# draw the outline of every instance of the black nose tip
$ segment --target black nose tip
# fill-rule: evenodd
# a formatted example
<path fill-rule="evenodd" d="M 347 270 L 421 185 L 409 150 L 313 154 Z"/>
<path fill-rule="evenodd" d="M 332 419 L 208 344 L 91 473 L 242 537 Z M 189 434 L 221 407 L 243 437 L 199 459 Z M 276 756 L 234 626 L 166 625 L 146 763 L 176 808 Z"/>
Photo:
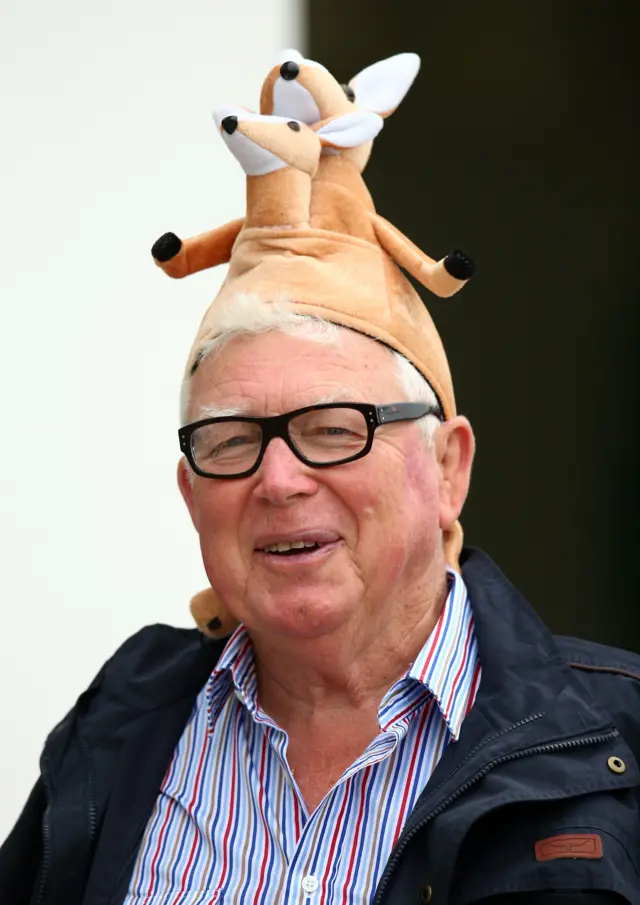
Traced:
<path fill-rule="evenodd" d="M 299 74 L 300 68 L 298 64 L 293 61 L 287 61 L 280 66 L 280 74 L 283 79 L 289 81 L 295 80 Z"/>
<path fill-rule="evenodd" d="M 230 135 L 234 133 L 238 126 L 238 119 L 235 115 L 231 115 L 222 119 L 221 124 L 222 127 L 225 132 Z"/>
<path fill-rule="evenodd" d="M 287 126 L 293 131 L 298 132 L 300 132 L 301 127 L 299 122 L 293 120 L 287 122 Z"/>

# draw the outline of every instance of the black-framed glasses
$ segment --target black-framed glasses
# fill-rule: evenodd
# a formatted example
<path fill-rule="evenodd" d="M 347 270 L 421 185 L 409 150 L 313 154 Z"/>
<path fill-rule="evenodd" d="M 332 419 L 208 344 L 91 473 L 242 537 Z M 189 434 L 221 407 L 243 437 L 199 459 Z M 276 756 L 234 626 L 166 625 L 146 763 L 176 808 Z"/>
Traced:
<path fill-rule="evenodd" d="M 365 456 L 370 452 L 376 428 L 389 423 L 417 419 L 433 413 L 442 421 L 441 408 L 423 403 L 403 402 L 383 405 L 338 402 L 309 406 L 272 417 L 226 416 L 203 419 L 185 426 L 179 430 L 180 447 L 195 473 L 203 477 L 227 479 L 247 477 L 258 470 L 270 440 L 276 437 L 282 438 L 299 460 L 311 467 L 320 468 L 343 464 Z"/>

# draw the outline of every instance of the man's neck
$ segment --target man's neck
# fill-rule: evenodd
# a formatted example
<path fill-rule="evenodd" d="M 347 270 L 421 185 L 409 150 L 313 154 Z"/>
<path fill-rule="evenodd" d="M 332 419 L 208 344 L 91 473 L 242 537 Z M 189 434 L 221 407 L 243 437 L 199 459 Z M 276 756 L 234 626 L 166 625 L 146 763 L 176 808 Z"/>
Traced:
<path fill-rule="evenodd" d="M 441 581 L 428 592 L 402 594 L 385 609 L 383 622 L 359 619 L 358 624 L 344 627 L 337 633 L 310 639 L 282 639 L 252 638 L 255 653 L 260 706 L 286 731 L 299 727 L 316 728 L 321 732 L 330 726 L 345 725 L 368 714 L 368 724 L 373 725 L 381 700 L 392 685 L 406 673 L 435 627 L 448 593 L 446 575 L 443 569 Z M 363 612 L 367 612 L 367 602 L 363 600 Z"/>

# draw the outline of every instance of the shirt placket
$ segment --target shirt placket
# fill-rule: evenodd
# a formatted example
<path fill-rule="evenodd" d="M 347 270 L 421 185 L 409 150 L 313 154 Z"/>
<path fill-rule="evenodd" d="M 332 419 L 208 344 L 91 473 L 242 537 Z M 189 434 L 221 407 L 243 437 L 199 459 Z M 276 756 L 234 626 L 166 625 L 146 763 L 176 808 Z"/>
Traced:
<path fill-rule="evenodd" d="M 406 733 L 408 723 L 399 723 L 391 726 L 379 734 L 366 750 L 342 776 L 312 814 L 307 817 L 297 844 L 289 863 L 287 879 L 279 905 L 326 905 L 318 898 L 325 872 L 332 866 L 325 863 L 320 853 L 323 824 L 327 822 L 336 795 L 348 793 L 343 787 L 355 781 L 356 776 L 367 767 L 371 767 L 391 756 Z M 278 753 L 280 761 L 290 778 L 292 794 L 296 795 L 305 815 L 307 814 L 300 792 L 283 753 L 285 749 Z M 349 820 L 350 816 L 347 812 L 343 819 Z"/>

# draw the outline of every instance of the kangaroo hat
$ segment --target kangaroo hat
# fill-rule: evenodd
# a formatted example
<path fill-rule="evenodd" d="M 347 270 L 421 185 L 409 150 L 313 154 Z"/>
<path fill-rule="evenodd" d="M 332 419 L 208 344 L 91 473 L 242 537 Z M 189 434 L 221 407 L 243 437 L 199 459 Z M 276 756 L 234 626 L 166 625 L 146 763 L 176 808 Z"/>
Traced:
<path fill-rule="evenodd" d="M 413 54 L 401 54 L 369 67 L 342 87 L 324 67 L 289 51 L 286 59 L 269 72 L 261 89 L 259 114 L 234 106 L 215 111 L 214 120 L 221 136 L 246 173 L 246 216 L 184 241 L 167 232 L 151 248 L 155 262 L 171 277 L 180 277 L 225 263 L 229 265 L 225 280 L 201 321 L 186 364 L 187 379 L 195 370 L 239 294 L 255 294 L 268 303 L 286 297 L 295 313 L 318 317 L 374 338 L 405 356 L 429 382 L 437 397 L 445 420 L 456 414 L 453 384 L 444 348 L 427 307 L 403 273 L 401 267 L 434 294 L 446 298 L 457 292 L 474 273 L 474 264 L 458 250 L 437 261 L 427 255 L 377 212 L 361 174 L 384 120 L 401 102 L 417 73 L 420 60 Z M 192 599 L 192 611 L 201 629 L 214 636 L 227 635 L 234 626 L 211 589 Z M 458 523 L 444 535 L 444 547 L 448 564 L 457 569 L 463 534 Z"/>

